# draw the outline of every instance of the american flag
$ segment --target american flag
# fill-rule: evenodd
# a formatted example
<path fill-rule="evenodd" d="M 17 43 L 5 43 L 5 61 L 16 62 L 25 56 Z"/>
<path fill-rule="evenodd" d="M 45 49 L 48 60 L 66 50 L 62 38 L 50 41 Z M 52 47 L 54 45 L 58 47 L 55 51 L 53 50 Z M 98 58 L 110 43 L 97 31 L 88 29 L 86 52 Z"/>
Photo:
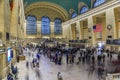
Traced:
<path fill-rule="evenodd" d="M 102 25 L 101 24 L 97 24 L 93 26 L 93 32 L 102 32 Z"/>

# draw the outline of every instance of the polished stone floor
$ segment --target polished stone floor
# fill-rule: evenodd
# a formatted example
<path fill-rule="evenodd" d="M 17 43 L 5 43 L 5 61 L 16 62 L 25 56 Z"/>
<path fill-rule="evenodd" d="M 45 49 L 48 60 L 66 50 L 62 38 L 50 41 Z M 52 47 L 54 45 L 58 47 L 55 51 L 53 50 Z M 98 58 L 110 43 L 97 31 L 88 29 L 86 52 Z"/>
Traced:
<path fill-rule="evenodd" d="M 31 68 L 31 66 L 28 67 L 30 68 L 26 68 L 26 61 L 32 62 L 32 58 L 34 57 L 28 55 L 28 54 L 30 51 L 32 55 L 33 53 L 35 58 L 35 56 L 37 52 L 38 51 L 34 51 L 34 52 L 30 50 L 26 51 L 23 52 L 26 57 L 26 60 L 22 61 L 21 60 L 18 64 L 17 62 L 16 65 L 18 68 L 19 73 L 18 74 L 18 80 L 58 80 L 57 77 L 57 73 L 60 72 L 62 73 L 63 80 L 104 80 L 106 79 L 102 79 L 100 75 L 99 77 L 97 71 L 97 67 L 95 64 L 94 69 L 92 69 L 93 67 L 92 68 L 90 67 L 91 65 L 88 60 L 88 63 L 84 63 L 83 65 L 82 61 L 79 65 L 76 64 L 77 60 L 77 58 L 75 59 L 75 63 L 71 64 L 66 64 L 66 60 L 64 56 L 62 62 L 62 65 L 56 65 L 55 63 L 51 62 L 50 61 L 46 56 L 41 55 L 40 63 L 40 67 L 38 68 Z M 107 69 L 111 70 L 114 68 L 110 67 L 111 65 L 110 63 L 109 65 L 109 60 L 106 60 L 106 61 L 105 65 L 107 71 Z M 40 74 L 39 78 L 38 76 L 37 78 L 36 72 L 37 70 Z M 102 75 L 103 78 L 106 75 Z M 5 78 L 4 80 L 6 80 Z"/>
<path fill-rule="evenodd" d="M 84 64 L 80 63 L 79 65 L 74 64 L 76 63 L 72 64 L 68 64 L 68 66 L 65 61 L 65 56 L 62 61 L 64 63 L 61 65 L 57 65 L 52 62 L 50 62 L 50 61 L 46 56 L 45 58 L 42 54 L 40 62 L 40 66 L 39 69 L 36 70 L 40 72 L 40 78 L 38 79 L 36 76 L 35 69 L 36 71 L 35 67 L 33 70 L 30 66 L 28 70 L 26 67 L 26 60 L 27 60 L 31 61 L 32 58 L 27 56 L 26 55 L 26 59 L 25 61 L 21 61 L 18 63 L 17 64 L 19 71 L 18 76 L 18 80 L 27 80 L 25 77 L 29 78 L 28 80 L 53 80 L 58 80 L 57 77 L 57 73 L 60 72 L 62 73 L 63 80 L 99 80 L 99 78 L 96 71 L 92 72 L 89 71 L 89 69 L 88 64 Z M 35 51 L 36 52 L 29 51 L 32 52 L 34 54 L 37 52 Z M 25 52 L 23 53 L 27 53 L 29 52 Z"/>

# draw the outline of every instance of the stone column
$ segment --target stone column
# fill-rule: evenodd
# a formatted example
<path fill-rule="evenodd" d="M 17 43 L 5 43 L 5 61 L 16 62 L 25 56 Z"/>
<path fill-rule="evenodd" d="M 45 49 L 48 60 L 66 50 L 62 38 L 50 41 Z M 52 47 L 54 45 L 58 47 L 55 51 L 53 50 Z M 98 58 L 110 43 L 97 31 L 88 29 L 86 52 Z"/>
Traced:
<path fill-rule="evenodd" d="M 118 37 L 120 40 L 120 20 L 118 23 L 118 30 L 119 28 L 118 33 Z M 118 46 L 118 51 L 120 51 L 120 46 Z"/>
<path fill-rule="evenodd" d="M 39 21 L 37 21 L 36 25 L 37 23 L 36 27 L 37 25 L 37 37 L 40 38 L 41 38 L 41 22 Z"/>
<path fill-rule="evenodd" d="M 69 24 L 62 24 L 62 35 L 64 39 L 65 37 L 67 41 L 68 40 L 70 35 L 69 30 Z"/>
<path fill-rule="evenodd" d="M 118 23 L 118 30 L 119 28 L 118 33 L 118 38 L 120 38 L 120 20 Z"/>
<path fill-rule="evenodd" d="M 81 38 L 81 33 L 80 22 L 78 20 L 76 23 L 76 27 L 78 32 L 77 33 L 77 38 L 78 36 L 80 40 Z"/>
<path fill-rule="evenodd" d="M 23 27 L 24 25 L 23 29 L 24 27 L 24 37 L 27 38 L 26 32 L 26 28 L 27 24 L 25 23 L 28 21 L 25 20 Z"/>
<path fill-rule="evenodd" d="M 10 28 L 11 38 L 13 39 L 17 39 L 18 35 L 18 0 L 13 0 L 13 8 L 11 12 L 11 20 L 10 24 L 11 22 Z"/>
<path fill-rule="evenodd" d="M 5 34 L 6 33 L 5 30 L 5 23 L 4 25 L 5 21 L 4 18 L 5 12 L 5 8 L 4 10 L 5 6 L 4 7 L 5 0 L 1 0 L 0 3 L 0 11 L 1 9 L 0 16 L 0 39 L 4 42 L 2 43 L 6 43 L 6 39 Z"/>
<path fill-rule="evenodd" d="M 112 38 L 115 39 L 117 38 L 117 34 L 116 30 L 115 19 L 114 9 L 112 8 L 108 8 L 106 11 L 106 28 L 108 25 L 112 25 L 112 29 L 109 31 L 111 32 L 107 32 L 107 35 L 112 35 Z"/>
<path fill-rule="evenodd" d="M 72 38 L 73 40 L 72 35 L 72 28 L 70 23 L 68 28 L 69 32 L 68 30 L 69 36 L 70 41 Z"/>
<path fill-rule="evenodd" d="M 6 74 L 7 68 L 6 70 L 7 65 L 6 54 L 4 52 L 2 56 L 3 58 L 2 65 L 3 63 L 2 75 L 3 78 L 7 76 L 7 72 Z"/>
<path fill-rule="evenodd" d="M 54 38 L 55 37 L 54 32 L 54 22 L 50 22 L 50 38 Z"/>
<path fill-rule="evenodd" d="M 2 54 L 0 54 L 0 79 L 2 76 Z"/>
<path fill-rule="evenodd" d="M 7 70 L 6 72 L 7 69 L 6 68 L 7 66 L 6 55 L 5 53 L 0 53 L 0 77 L 5 78 L 6 74 Z"/>
<path fill-rule="evenodd" d="M 90 32 L 91 38 L 90 43 L 92 44 L 90 45 L 95 45 L 96 44 L 95 39 L 95 35 L 93 31 L 93 24 L 94 26 L 93 22 L 93 18 L 94 17 L 90 16 L 88 18 L 88 28 L 91 28 L 91 34 Z"/>

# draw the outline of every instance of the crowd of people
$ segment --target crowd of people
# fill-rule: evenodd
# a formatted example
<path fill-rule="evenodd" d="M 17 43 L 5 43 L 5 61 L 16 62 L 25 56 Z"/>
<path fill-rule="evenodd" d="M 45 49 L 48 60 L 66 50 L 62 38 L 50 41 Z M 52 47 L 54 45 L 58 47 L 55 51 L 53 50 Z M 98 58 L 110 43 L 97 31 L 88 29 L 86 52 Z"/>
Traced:
<path fill-rule="evenodd" d="M 55 63 L 57 65 L 62 65 L 62 63 L 65 63 L 63 60 L 63 58 L 67 58 L 65 59 L 66 61 L 66 64 L 74 64 L 78 65 L 82 63 L 83 65 L 86 64 L 89 66 L 89 73 L 97 72 L 98 76 L 100 76 L 100 78 L 104 78 L 102 76 L 104 75 L 105 77 L 108 72 L 110 73 L 114 73 L 115 71 L 116 70 L 111 70 L 109 71 L 106 66 L 107 64 L 108 66 L 108 62 L 109 60 L 111 64 L 112 63 L 112 59 L 113 55 L 110 51 L 111 50 L 106 50 L 102 49 L 98 51 L 99 52 L 102 54 L 97 54 L 97 49 L 98 48 L 92 48 L 88 47 L 84 49 L 82 49 L 78 47 L 72 47 L 71 49 L 71 47 L 67 49 L 63 49 L 63 47 L 61 46 L 53 47 L 43 46 L 45 47 L 37 46 L 36 45 L 36 49 L 38 49 L 38 53 L 45 56 L 46 57 L 48 57 L 50 61 L 51 62 Z"/>
<path fill-rule="evenodd" d="M 14 63 L 11 63 L 10 70 L 10 71 L 7 76 L 7 80 L 12 80 L 17 79 L 18 69 L 16 65 L 16 67 L 12 64 Z"/>
<path fill-rule="evenodd" d="M 84 48 L 76 47 L 70 47 L 66 49 L 62 47 L 64 46 L 49 47 L 47 46 L 36 46 L 30 45 L 22 49 L 27 50 L 27 49 L 32 51 L 33 51 L 33 52 L 37 50 L 37 52 L 33 54 L 34 53 L 29 52 L 26 54 L 30 57 L 32 57 L 32 61 L 27 60 L 26 63 L 26 68 L 29 69 L 31 65 L 31 69 L 34 69 L 35 72 L 37 77 L 40 78 L 40 71 L 39 73 L 40 61 L 41 55 L 43 55 L 43 56 L 48 58 L 50 61 L 51 62 L 56 64 L 54 65 L 62 65 L 64 63 L 69 64 L 67 65 L 72 64 L 81 65 L 82 63 L 82 65 L 86 64 L 88 65 L 88 69 L 87 69 L 89 74 L 91 75 L 92 74 L 95 72 L 97 72 L 98 76 L 101 78 L 103 78 L 103 74 L 105 77 L 106 75 L 109 72 L 113 73 L 117 71 L 113 70 L 115 71 L 109 71 L 106 66 L 107 64 L 108 66 L 108 62 L 112 63 L 113 54 L 107 49 L 108 50 L 102 49 L 97 51 L 97 48 L 93 47 L 89 47 L 82 49 Z M 17 73 L 17 68 L 13 67 L 13 65 L 11 65 L 12 73 L 16 75 Z M 8 80 L 12 80 L 13 79 L 9 79 L 13 75 L 9 74 L 8 75 Z M 120 55 L 118 55 L 118 61 L 120 61 Z M 27 75 L 26 80 L 29 80 L 29 78 Z M 100 52 L 100 54 L 97 54 L 97 52 Z M 64 57 L 66 61 L 63 60 Z"/>

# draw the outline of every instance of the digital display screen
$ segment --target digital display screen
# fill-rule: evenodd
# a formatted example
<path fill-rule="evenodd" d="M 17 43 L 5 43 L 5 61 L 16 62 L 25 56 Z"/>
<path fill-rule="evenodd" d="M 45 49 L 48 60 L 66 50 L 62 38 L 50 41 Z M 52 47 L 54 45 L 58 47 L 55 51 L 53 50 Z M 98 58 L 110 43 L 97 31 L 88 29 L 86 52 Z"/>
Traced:
<path fill-rule="evenodd" d="M 13 55 L 12 51 L 11 47 L 10 49 L 9 47 L 7 50 L 7 61 L 10 62 L 12 58 L 12 53 Z"/>

